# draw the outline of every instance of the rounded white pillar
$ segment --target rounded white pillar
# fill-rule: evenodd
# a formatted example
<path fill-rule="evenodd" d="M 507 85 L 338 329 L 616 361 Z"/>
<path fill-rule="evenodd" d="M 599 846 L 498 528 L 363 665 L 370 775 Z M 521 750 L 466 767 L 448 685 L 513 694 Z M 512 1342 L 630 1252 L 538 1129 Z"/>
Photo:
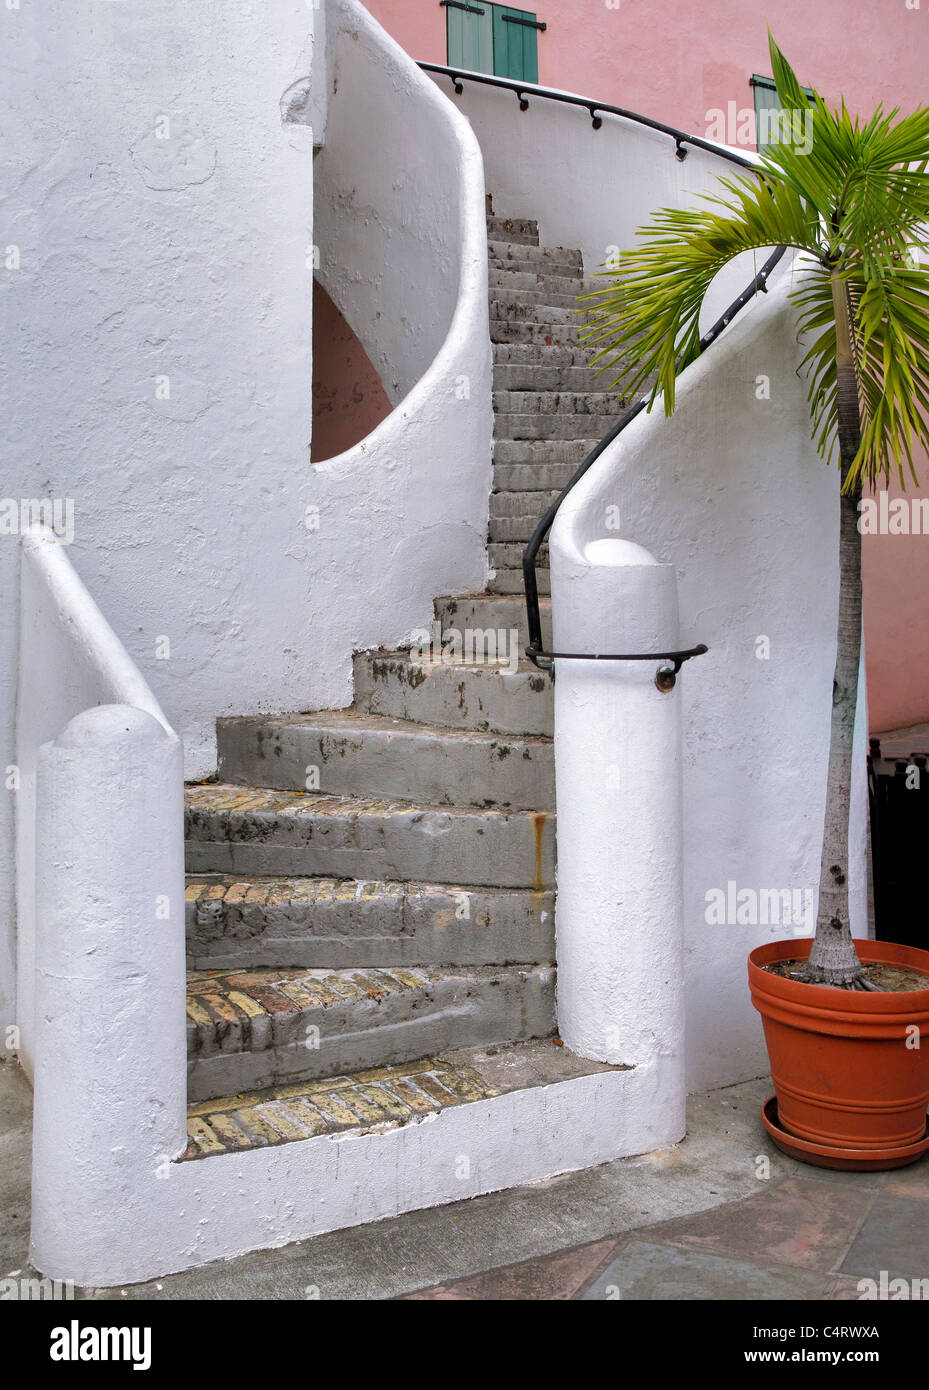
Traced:
<path fill-rule="evenodd" d="M 183 780 L 181 742 L 148 713 L 125 704 L 89 708 L 70 721 L 57 740 L 41 748 L 37 777 L 36 1016 L 32 1260 L 45 1275 L 91 1283 L 108 1250 L 125 1242 L 126 1229 L 142 1230 L 151 1213 L 139 1207 L 139 1169 L 163 1173 L 186 1146 L 186 1084 Z"/>
<path fill-rule="evenodd" d="M 557 877 L 556 938 L 558 1027 L 566 1046 L 582 1056 L 653 1073 L 639 1094 L 659 1112 L 641 1118 L 659 1142 L 674 1142 L 684 1134 L 684 1036 L 682 918 L 681 678 L 670 691 L 660 691 L 655 680 L 661 660 L 635 662 L 555 660 L 555 753 L 557 808 Z M 655 653 L 680 649 L 676 573 L 633 542 L 613 538 L 594 540 L 579 547 L 559 545 L 555 536 L 551 550 L 554 651 L 582 653 Z"/>

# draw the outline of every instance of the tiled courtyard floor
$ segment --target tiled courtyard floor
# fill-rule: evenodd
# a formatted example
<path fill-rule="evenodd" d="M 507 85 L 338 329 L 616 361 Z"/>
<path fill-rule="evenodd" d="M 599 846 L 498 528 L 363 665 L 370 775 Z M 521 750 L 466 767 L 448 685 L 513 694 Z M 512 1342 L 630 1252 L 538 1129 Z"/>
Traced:
<path fill-rule="evenodd" d="M 227 1261 L 124 1290 L 84 1290 L 79 1298 L 128 1299 L 599 1300 L 858 1300 L 860 1279 L 925 1279 L 929 1295 L 929 1161 L 887 1174 L 842 1174 L 807 1167 L 787 1158 L 770 1144 L 761 1126 L 759 1109 L 771 1086 L 763 1079 L 691 1097 L 688 1138 L 676 1148 L 460 1203 L 406 1215 Z M 5 1063 L 0 1074 L 0 1273 L 28 1272 L 29 1088 L 17 1067 Z"/>

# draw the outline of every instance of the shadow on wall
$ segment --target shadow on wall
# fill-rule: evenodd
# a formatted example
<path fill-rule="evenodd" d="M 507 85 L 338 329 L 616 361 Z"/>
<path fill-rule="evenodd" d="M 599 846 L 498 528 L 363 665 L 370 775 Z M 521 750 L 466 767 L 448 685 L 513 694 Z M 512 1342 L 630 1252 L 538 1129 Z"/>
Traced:
<path fill-rule="evenodd" d="M 360 341 L 320 283 L 315 281 L 313 300 L 313 424 L 311 458 L 313 462 L 323 462 L 352 447 L 369 434 L 390 412 L 391 407 L 379 377 Z"/>

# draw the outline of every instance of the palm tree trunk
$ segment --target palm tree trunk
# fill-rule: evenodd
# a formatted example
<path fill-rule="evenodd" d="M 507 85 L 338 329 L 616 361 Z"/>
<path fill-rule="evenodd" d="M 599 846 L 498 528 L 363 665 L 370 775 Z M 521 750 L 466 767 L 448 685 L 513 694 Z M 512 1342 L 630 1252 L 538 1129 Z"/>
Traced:
<path fill-rule="evenodd" d="M 837 331 L 837 363 L 838 431 L 841 463 L 840 536 L 839 548 L 840 580 L 836 662 L 834 675 L 827 791 L 816 932 L 807 975 L 812 982 L 841 986 L 860 980 L 862 972 L 850 931 L 848 882 L 850 792 L 853 774 L 853 743 L 860 663 L 862 616 L 861 555 L 859 516 L 860 483 L 846 492 L 845 485 L 860 443 L 860 415 L 851 313 L 846 285 L 834 276 L 833 291 Z"/>

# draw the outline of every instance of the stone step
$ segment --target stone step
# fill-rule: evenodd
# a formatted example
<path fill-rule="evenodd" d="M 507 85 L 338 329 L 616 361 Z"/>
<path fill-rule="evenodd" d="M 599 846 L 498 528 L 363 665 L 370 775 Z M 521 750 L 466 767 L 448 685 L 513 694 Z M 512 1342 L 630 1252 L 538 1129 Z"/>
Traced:
<path fill-rule="evenodd" d="M 538 220 L 521 218 L 508 218 L 490 215 L 487 219 L 487 229 L 488 241 L 503 242 L 513 245 L 532 245 L 538 247 L 539 241 Z"/>
<path fill-rule="evenodd" d="M 494 343 L 492 348 L 494 365 L 510 364 L 524 366 L 543 365 L 550 368 L 589 368 L 591 353 L 587 350 L 576 346 L 535 344 L 527 343 Z"/>
<path fill-rule="evenodd" d="M 495 464 L 493 472 L 494 486 L 502 492 L 537 491 L 545 491 L 557 494 L 568 484 L 584 457 L 583 454 L 576 462 L 543 464 Z"/>
<path fill-rule="evenodd" d="M 628 405 L 618 391 L 594 391 L 574 392 L 564 389 L 538 391 L 528 390 L 493 390 L 493 406 L 496 417 L 506 417 L 511 414 L 519 414 L 598 417 L 623 414 Z"/>
<path fill-rule="evenodd" d="M 492 493 L 490 500 L 490 515 L 491 519 L 502 518 L 534 518 L 538 520 L 557 498 L 560 493 L 556 490 L 547 491 L 539 490 L 522 490 L 512 491 L 500 490 Z"/>
<path fill-rule="evenodd" d="M 488 283 L 492 298 L 497 297 L 497 291 L 503 296 L 519 296 L 519 303 L 541 303 L 572 308 L 579 307 L 579 297 L 595 293 L 602 288 L 602 284 L 584 277 L 558 275 L 552 272 L 518 270 L 510 267 L 498 267 L 491 264 L 488 270 Z"/>
<path fill-rule="evenodd" d="M 519 630 L 519 651 L 523 651 L 528 642 L 527 621 L 524 597 L 521 590 L 515 596 L 486 593 L 475 595 L 446 597 L 435 599 L 435 614 L 442 630 L 455 628 L 461 631 L 469 629 Z M 551 600 L 547 598 L 540 603 L 540 615 L 544 643 L 551 645 Z"/>
<path fill-rule="evenodd" d="M 239 877 L 232 875 L 191 875 L 186 890 L 187 950 L 195 969 L 338 968 L 396 965 L 462 966 L 543 962 L 554 959 L 554 894 L 520 889 L 467 888 L 444 885 L 314 877 L 299 878 Z"/>
<path fill-rule="evenodd" d="M 502 464 L 514 464 L 529 465 L 559 463 L 580 463 L 584 458 L 600 441 L 601 436 L 588 435 L 583 438 L 569 440 L 557 439 L 521 440 L 498 438 L 494 444 L 494 466 Z"/>
<path fill-rule="evenodd" d="M 487 1048 L 448 1049 L 430 1057 L 192 1103 L 188 1108 L 188 1147 L 183 1160 L 284 1144 L 318 1136 L 388 1133 L 399 1127 L 421 1121 L 427 1115 L 517 1091 L 552 1085 L 612 1069 L 606 1064 L 581 1059 L 551 1038 Z"/>
<path fill-rule="evenodd" d="M 515 665 L 522 651 L 518 629 L 484 629 L 513 647 L 512 664 L 464 664 L 453 659 L 421 662 L 406 652 L 380 652 L 357 654 L 354 660 L 356 707 L 372 713 L 447 728 L 476 730 L 516 736 L 553 737 L 553 701 L 550 677 L 531 665 L 525 658 Z"/>
<path fill-rule="evenodd" d="M 558 326 L 582 326 L 583 318 L 576 311 L 573 301 L 569 304 L 557 304 L 543 303 L 535 299 L 527 299 L 522 297 L 528 292 L 492 290 L 489 308 L 491 321 L 523 322 L 537 326 L 551 327 Z"/>
<path fill-rule="evenodd" d="M 619 412 L 598 414 L 594 413 L 546 414 L 531 411 L 524 412 L 496 412 L 494 422 L 495 440 L 547 440 L 560 439 L 573 441 L 593 437 L 598 442 L 616 425 Z"/>
<path fill-rule="evenodd" d="M 253 716 L 217 720 L 218 774 L 222 782 L 284 790 L 307 788 L 308 777 L 314 790 L 334 795 L 409 799 L 436 806 L 495 807 L 505 810 L 551 810 L 554 805 L 553 743 L 542 737 L 517 738 L 469 730 L 441 728 L 344 709 L 278 717 Z"/>
<path fill-rule="evenodd" d="M 543 363 L 525 364 L 500 362 L 495 364 L 493 372 L 493 386 L 496 391 L 527 392 L 566 392 L 575 393 L 602 392 L 608 379 L 591 368 L 555 366 Z"/>
<path fill-rule="evenodd" d="M 519 269 L 526 267 L 535 272 L 569 273 L 577 277 L 583 276 L 583 258 L 580 249 L 551 246 L 536 246 L 516 243 L 506 240 L 498 240 L 488 237 L 488 257 L 491 262 L 498 262 L 504 266 Z"/>
<path fill-rule="evenodd" d="M 488 537 L 490 542 L 528 542 L 542 518 L 559 495 L 558 491 L 548 492 L 512 492 L 492 494 Z"/>
<path fill-rule="evenodd" d="M 522 570 L 511 566 L 499 565 L 496 569 L 495 576 L 488 583 L 488 592 L 501 595 L 521 594 L 524 590 Z M 539 595 L 550 595 L 550 575 L 547 568 L 540 568 L 537 572 L 537 586 Z M 505 548 L 498 545 L 497 549 Z"/>
<path fill-rule="evenodd" d="M 501 566 L 495 570 L 493 578 L 488 581 L 488 592 L 495 595 L 514 596 L 524 594 L 524 586 L 522 570 L 511 567 Z M 551 595 L 550 573 L 547 568 L 539 568 L 537 572 L 537 592 L 540 599 Z"/>
<path fill-rule="evenodd" d="M 512 256 L 502 256 L 489 248 L 488 273 L 504 276 L 509 274 L 536 277 L 540 276 L 564 282 L 570 287 L 559 292 L 568 293 L 580 293 L 585 280 L 583 268 L 578 264 L 556 259 L 556 255 L 566 255 L 555 248 L 540 248 L 520 246 L 512 246 Z M 530 252 L 546 253 L 552 249 L 555 254 L 539 260 L 526 259 L 519 253 Z"/>
<path fill-rule="evenodd" d="M 542 347 L 554 346 L 579 348 L 578 329 L 581 323 L 559 323 L 526 321 L 509 318 L 491 317 L 489 324 L 490 336 L 493 344 L 532 345 Z"/>
<path fill-rule="evenodd" d="M 491 543 L 488 547 L 489 562 L 494 569 L 514 569 L 522 573 L 522 556 L 525 548 L 523 544 L 511 543 Z M 547 540 L 540 548 L 537 557 L 537 569 L 548 569 L 548 545 Z"/>
<path fill-rule="evenodd" d="M 550 1036 L 554 1030 L 554 971 L 552 967 L 474 967 L 469 970 L 395 966 L 377 969 L 193 972 L 188 977 L 188 1099 L 195 1102 L 255 1089 L 399 1063 L 438 1050 L 509 1043 Z"/>
<path fill-rule="evenodd" d="M 209 783 L 187 787 L 187 869 L 191 874 L 234 874 L 238 876 L 310 876 L 442 883 L 541 890 L 554 883 L 554 817 L 551 813 L 421 805 L 411 801 L 347 798 Z"/>

